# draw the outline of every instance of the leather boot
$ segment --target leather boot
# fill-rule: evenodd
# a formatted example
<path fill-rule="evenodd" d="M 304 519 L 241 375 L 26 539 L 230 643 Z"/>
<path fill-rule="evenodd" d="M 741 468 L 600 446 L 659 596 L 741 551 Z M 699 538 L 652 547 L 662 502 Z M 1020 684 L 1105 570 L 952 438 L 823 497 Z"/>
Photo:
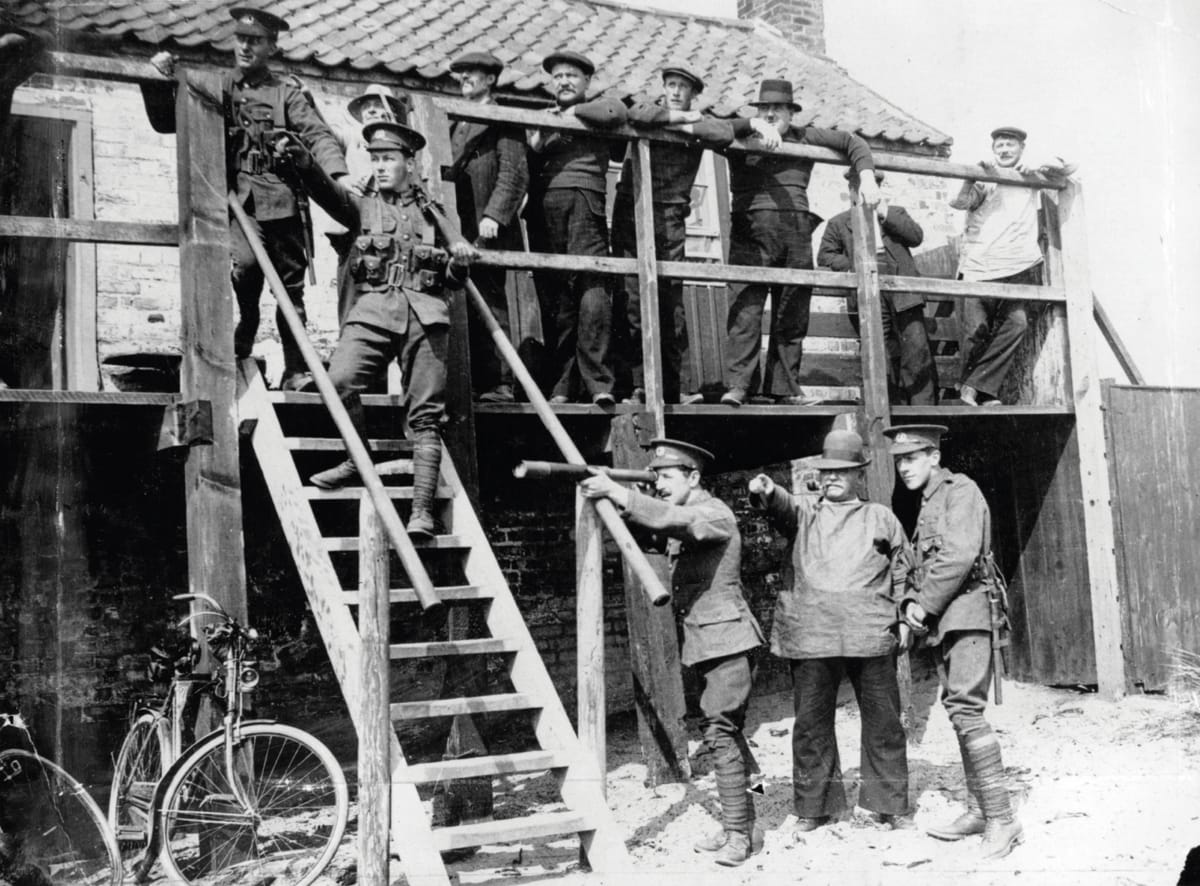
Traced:
<path fill-rule="evenodd" d="M 714 860 L 716 864 L 730 867 L 742 865 L 751 854 L 751 839 L 749 834 L 737 831 L 726 831 L 726 841 L 717 854 Z"/>
<path fill-rule="evenodd" d="M 984 833 L 985 823 L 983 813 L 979 798 L 979 786 L 973 761 L 968 752 L 965 738 L 958 736 L 967 790 L 967 809 L 954 820 L 927 829 L 927 834 L 938 839 L 949 841 L 956 841 L 972 835 Z"/>
<path fill-rule="evenodd" d="M 333 467 L 317 473 L 309 478 L 312 485 L 329 490 L 338 489 L 357 479 L 359 475 L 357 470 L 352 461 L 348 459 Z"/>
<path fill-rule="evenodd" d="M 1006 784 L 999 742 L 993 733 L 969 739 L 966 749 L 974 764 L 979 787 L 979 797 L 985 821 L 985 826 L 981 848 L 981 857 L 985 859 L 998 859 L 1007 856 L 1023 839 L 1023 829 L 1013 814 L 1010 797 Z"/>
<path fill-rule="evenodd" d="M 435 431 L 421 431 L 416 434 L 414 445 L 414 456 L 413 503 L 411 516 L 408 525 L 409 535 L 419 539 L 431 539 L 436 531 L 432 510 L 438 484 L 442 449 L 440 435 Z"/>
<path fill-rule="evenodd" d="M 727 841 L 727 832 L 722 828 L 703 838 L 694 843 L 693 847 L 696 852 L 718 852 L 724 847 Z"/>

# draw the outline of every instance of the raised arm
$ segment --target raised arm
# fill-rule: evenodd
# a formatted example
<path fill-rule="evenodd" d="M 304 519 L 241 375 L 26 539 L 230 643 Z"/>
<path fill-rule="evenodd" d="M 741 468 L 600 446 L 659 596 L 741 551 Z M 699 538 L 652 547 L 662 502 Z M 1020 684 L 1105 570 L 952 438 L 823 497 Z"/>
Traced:
<path fill-rule="evenodd" d="M 298 134 L 310 151 L 317 163 L 326 174 L 335 180 L 349 173 L 343 150 L 327 124 L 299 88 L 293 86 L 285 89 L 286 97 L 286 118 L 290 127 Z"/>

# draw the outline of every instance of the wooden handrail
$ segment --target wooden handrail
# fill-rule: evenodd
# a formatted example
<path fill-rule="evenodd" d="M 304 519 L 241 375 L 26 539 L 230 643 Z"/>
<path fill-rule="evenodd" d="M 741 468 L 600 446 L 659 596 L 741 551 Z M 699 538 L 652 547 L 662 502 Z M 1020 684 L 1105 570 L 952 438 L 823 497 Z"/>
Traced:
<path fill-rule="evenodd" d="M 345 444 L 349 456 L 354 465 L 411 582 L 422 607 L 427 611 L 439 608 L 442 604 L 404 525 L 394 507 L 366 449 L 307 335 L 304 325 L 259 237 L 236 196 L 231 191 L 227 201 L 267 279 L 280 311 L 292 334 L 316 385 L 319 394 Z"/>
<path fill-rule="evenodd" d="M 0 237 L 19 237 L 66 240 L 76 242 L 141 245 L 179 246 L 179 226 L 175 223 L 149 222 L 131 222 L 34 216 L 18 216 L 0 215 Z"/>
<path fill-rule="evenodd" d="M 1093 291 L 1093 316 L 1101 333 L 1110 347 L 1130 382 L 1136 385 L 1145 385 L 1145 380 L 1143 376 L 1098 298 Z"/>

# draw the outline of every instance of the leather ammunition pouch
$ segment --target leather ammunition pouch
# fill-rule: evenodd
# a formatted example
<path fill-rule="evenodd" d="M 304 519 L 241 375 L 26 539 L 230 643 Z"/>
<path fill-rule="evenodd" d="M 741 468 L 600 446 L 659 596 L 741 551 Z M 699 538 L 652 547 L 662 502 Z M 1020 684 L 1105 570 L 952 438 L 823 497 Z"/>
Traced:
<path fill-rule="evenodd" d="M 419 292 L 438 294 L 443 290 L 444 273 L 449 260 L 448 254 L 443 249 L 422 245 L 402 249 L 393 236 L 386 234 L 363 234 L 355 238 L 354 250 L 349 267 L 352 278 L 356 283 L 389 288 L 403 288 Z"/>

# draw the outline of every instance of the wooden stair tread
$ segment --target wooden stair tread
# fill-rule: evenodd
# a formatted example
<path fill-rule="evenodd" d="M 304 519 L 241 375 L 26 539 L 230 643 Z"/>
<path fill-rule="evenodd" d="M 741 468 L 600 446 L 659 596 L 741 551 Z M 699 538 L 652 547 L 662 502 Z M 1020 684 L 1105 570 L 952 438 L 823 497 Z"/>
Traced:
<path fill-rule="evenodd" d="M 470 547 L 460 536 L 450 534 L 438 535 L 427 541 L 413 541 L 418 550 L 429 549 L 461 549 Z M 325 549 L 331 552 L 349 552 L 358 551 L 360 547 L 360 539 L 356 536 L 327 536 L 323 538 Z"/>
<path fill-rule="evenodd" d="M 500 638 L 484 638 L 478 639 L 400 644 L 391 644 L 389 648 L 391 660 L 428 657 L 520 652 L 524 646 L 517 640 Z"/>
<path fill-rule="evenodd" d="M 304 486 L 304 494 L 307 499 L 315 501 L 337 501 L 360 500 L 365 492 L 364 488 L 360 486 L 349 486 L 336 489 L 325 489 L 314 486 Z M 413 498 L 413 487 L 409 486 L 384 486 L 388 498 L 401 500 Z M 441 485 L 435 492 L 435 498 L 445 500 L 453 497 L 453 491 Z"/>
<path fill-rule="evenodd" d="M 564 768 L 570 765 L 570 757 L 562 751 L 537 750 L 515 753 L 449 760 L 410 765 L 398 772 L 396 781 L 419 784 L 439 782 L 454 779 L 483 777 L 509 774 L 535 772 L 558 768 Z"/>
<path fill-rule="evenodd" d="M 537 814 L 523 817 L 474 823 L 452 827 L 432 829 L 433 846 L 439 851 L 444 851 L 534 838 L 576 833 L 595 829 L 593 820 L 584 813 L 567 811 Z"/>
<path fill-rule="evenodd" d="M 523 693 L 504 693 L 484 696 L 473 696 L 394 703 L 390 705 L 390 714 L 393 722 L 407 720 L 506 711 L 541 709 L 542 705 L 534 695 Z"/>
<path fill-rule="evenodd" d="M 289 391 L 269 390 L 266 393 L 268 401 L 273 404 L 310 405 L 325 408 L 319 394 Z M 368 407 L 379 406 L 403 408 L 404 404 L 404 395 L 390 394 L 364 394 L 359 397 L 363 405 Z"/>
<path fill-rule="evenodd" d="M 332 451 L 341 452 L 345 450 L 345 445 L 340 437 L 286 437 L 285 442 L 289 450 L 296 451 Z M 381 439 L 369 440 L 370 448 L 377 452 L 389 452 L 410 453 L 414 450 L 412 440 L 402 439 Z"/>
<path fill-rule="evenodd" d="M 492 599 L 496 593 L 494 589 L 470 585 L 436 587 L 435 591 L 444 602 L 453 602 Z M 389 603 L 417 603 L 416 591 L 407 588 L 389 589 Z M 345 602 L 349 605 L 359 605 L 359 590 L 346 590 L 344 594 Z"/>

